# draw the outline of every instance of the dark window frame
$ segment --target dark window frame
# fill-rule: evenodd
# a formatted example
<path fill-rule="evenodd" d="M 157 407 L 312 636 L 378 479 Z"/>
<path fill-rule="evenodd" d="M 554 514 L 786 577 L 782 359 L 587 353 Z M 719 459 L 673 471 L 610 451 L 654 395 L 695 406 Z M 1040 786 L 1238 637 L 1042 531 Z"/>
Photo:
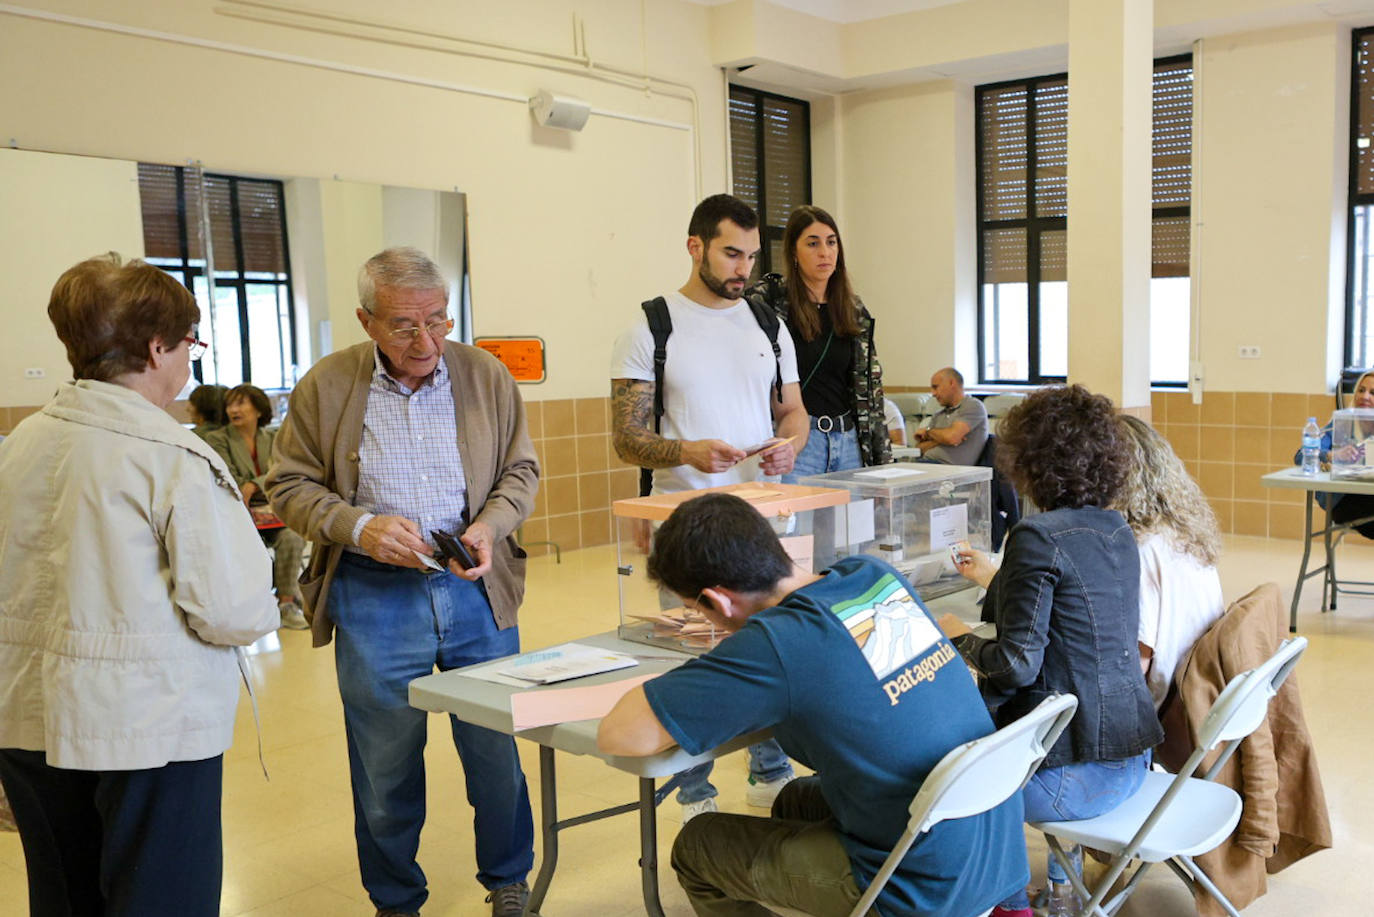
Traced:
<path fill-rule="evenodd" d="M 1043 384 L 1067 381 L 1064 375 L 1048 375 L 1040 373 L 1040 303 L 1042 235 L 1048 232 L 1068 232 L 1067 216 L 1041 216 L 1037 214 L 1037 88 L 1063 82 L 1066 94 L 1069 74 L 1065 72 L 984 84 L 975 87 L 975 209 L 977 265 L 977 338 L 979 382 L 985 384 Z M 1027 378 L 986 377 L 987 337 L 984 296 L 986 275 L 985 246 L 988 231 L 1019 229 L 1026 231 Z M 985 197 L 983 174 L 987 164 L 984 140 L 984 117 L 988 98 L 997 91 L 1022 86 L 1026 89 L 1025 204 L 1025 216 L 1018 219 L 990 220 L 984 219 Z M 1191 219 L 1191 185 L 1188 205 L 1153 206 L 1153 120 L 1155 109 L 1152 97 L 1152 229 L 1158 220 Z M 1152 59 L 1152 76 L 1161 67 L 1193 62 L 1193 54 L 1184 53 Z M 1184 388 L 1187 381 L 1152 381 L 1152 387 Z"/>
<path fill-rule="evenodd" d="M 804 143 L 804 177 L 805 203 L 810 204 L 813 200 L 810 102 L 806 100 L 732 83 L 728 86 L 727 99 L 732 98 L 736 92 L 754 96 L 756 114 L 753 119 L 754 145 L 753 153 L 758 175 L 758 200 L 750 200 L 731 188 L 733 193 L 750 203 L 759 215 L 761 248 L 757 264 L 756 275 L 760 276 L 771 271 L 781 271 L 782 265 L 772 265 L 771 242 L 781 243 L 784 236 L 788 214 L 783 214 L 781 224 L 770 222 L 771 213 L 768 208 L 767 189 L 768 164 L 765 154 L 763 103 L 765 99 L 799 105 L 801 112 L 799 133 Z M 736 161 L 732 151 L 732 176 L 736 174 L 734 166 Z M 727 102 L 727 114 L 731 119 L 735 117 Z"/>
<path fill-rule="evenodd" d="M 227 182 L 229 204 L 231 209 L 230 224 L 233 243 L 232 267 L 225 267 L 225 253 L 217 253 L 213 267 L 215 289 L 234 289 L 238 324 L 242 380 L 253 381 L 248 294 L 247 285 L 279 287 L 279 296 L 284 292 L 287 306 L 287 339 L 279 342 L 280 354 L 287 368 L 299 365 L 295 299 L 291 276 L 289 238 L 287 230 L 283 181 L 276 179 L 237 176 L 223 173 L 202 172 L 203 186 L 198 196 L 202 207 L 209 207 L 209 195 L 204 191 L 212 180 Z M 241 180 L 271 186 L 275 193 L 279 223 L 283 269 L 280 277 L 248 276 L 261 273 L 244 271 L 243 229 L 240 217 L 239 184 Z M 191 259 L 190 220 L 196 216 L 188 213 L 186 183 L 187 173 L 196 171 L 184 166 L 166 166 L 174 170 L 176 181 L 176 212 L 179 258 L 176 263 L 166 263 L 171 259 L 157 258 L 155 265 L 174 276 L 194 294 L 196 280 L 206 277 L 206 267 Z M 201 361 L 192 363 L 194 377 L 199 383 L 205 380 Z M 207 308 L 217 308 L 212 300 Z"/>
<path fill-rule="evenodd" d="M 1365 36 L 1374 36 L 1374 25 L 1351 30 L 1350 102 L 1348 148 L 1346 271 L 1346 304 L 1344 322 L 1343 367 L 1354 367 L 1369 363 L 1374 356 L 1366 352 L 1361 360 L 1355 344 L 1359 337 L 1357 325 L 1367 329 L 1370 317 L 1368 306 L 1370 286 L 1369 258 L 1356 258 L 1357 223 L 1363 218 L 1365 225 L 1365 239 L 1368 248 L 1370 228 L 1374 228 L 1374 210 L 1364 210 L 1374 207 L 1374 190 L 1361 193 L 1359 189 L 1360 139 L 1360 94 L 1361 72 L 1360 45 Z M 1362 272 L 1366 300 L 1363 321 L 1357 323 L 1356 272 Z M 1363 136 L 1374 138 L 1374 116 L 1370 116 L 1370 132 Z M 1374 82 L 1374 60 L 1368 74 Z"/>

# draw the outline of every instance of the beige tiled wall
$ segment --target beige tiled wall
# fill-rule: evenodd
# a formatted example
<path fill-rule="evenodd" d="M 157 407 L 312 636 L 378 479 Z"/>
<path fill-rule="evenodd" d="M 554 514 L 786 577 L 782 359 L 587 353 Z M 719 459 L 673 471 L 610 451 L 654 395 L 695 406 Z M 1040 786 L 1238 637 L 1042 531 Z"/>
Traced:
<path fill-rule="evenodd" d="M 611 446 L 609 397 L 526 402 L 530 433 L 541 465 L 541 484 L 533 512 L 522 529 L 522 539 L 532 554 L 548 553 L 548 548 L 535 543 L 550 540 L 564 550 L 607 544 L 613 540 L 610 501 L 638 495 L 638 469 L 620 462 Z"/>
<path fill-rule="evenodd" d="M 1264 474 L 1291 465 L 1300 441 L 1300 432 L 1308 416 L 1315 416 L 1325 425 L 1336 405 L 1331 394 L 1227 392 L 1205 392 L 1201 404 L 1194 404 L 1188 392 L 1154 392 L 1151 405 L 1154 425 L 1168 439 L 1215 508 L 1223 531 L 1239 534 L 1300 539 L 1304 522 L 1304 493 L 1297 490 L 1264 488 L 1259 481 Z"/>
<path fill-rule="evenodd" d="M 614 539 L 609 506 L 612 500 L 638 495 L 638 469 L 621 463 L 611 447 L 609 397 L 526 402 L 529 426 L 541 467 L 541 483 L 534 509 L 520 533 L 524 542 L 552 541 L 564 550 L 610 543 Z M 0 408 L 0 435 L 8 434 L 23 417 L 38 410 L 38 406 Z M 537 555 L 549 552 L 550 548 L 530 543 L 529 551 Z"/>
<path fill-rule="evenodd" d="M 1331 394 L 1207 392 L 1199 406 L 1184 392 L 1154 392 L 1151 401 L 1152 422 L 1171 443 L 1214 506 L 1224 532 L 1285 538 L 1301 538 L 1303 519 L 1302 491 L 1262 488 L 1261 475 L 1291 464 L 1306 417 L 1315 416 L 1324 425 L 1335 406 Z M 589 398 L 526 402 L 530 431 L 541 466 L 541 483 L 534 509 L 520 533 L 534 555 L 550 550 L 533 542 L 552 541 L 565 550 L 611 543 L 614 537 L 610 508 L 611 501 L 638 495 L 638 469 L 620 462 L 611 447 L 609 398 Z M 8 434 L 21 419 L 37 410 L 37 406 L 0 407 L 0 434 Z"/>

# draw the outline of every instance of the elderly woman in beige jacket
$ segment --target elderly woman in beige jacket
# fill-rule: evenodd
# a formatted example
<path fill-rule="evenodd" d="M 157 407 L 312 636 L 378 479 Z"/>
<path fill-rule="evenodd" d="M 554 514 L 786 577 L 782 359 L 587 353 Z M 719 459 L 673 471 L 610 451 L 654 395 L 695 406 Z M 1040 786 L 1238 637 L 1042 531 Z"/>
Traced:
<path fill-rule="evenodd" d="M 234 647 L 249 644 L 278 625 L 266 554 L 222 459 L 163 410 L 187 383 L 190 361 L 204 349 L 195 336 L 199 311 L 189 292 L 161 270 L 137 261 L 122 266 L 116 256 L 85 261 L 62 274 L 47 309 L 75 372 L 41 411 L 23 420 L 0 448 L 0 777 L 13 806 L 27 861 L 32 914 L 218 915 L 222 871 L 221 814 L 222 754 L 231 743 L 241 675 Z"/>

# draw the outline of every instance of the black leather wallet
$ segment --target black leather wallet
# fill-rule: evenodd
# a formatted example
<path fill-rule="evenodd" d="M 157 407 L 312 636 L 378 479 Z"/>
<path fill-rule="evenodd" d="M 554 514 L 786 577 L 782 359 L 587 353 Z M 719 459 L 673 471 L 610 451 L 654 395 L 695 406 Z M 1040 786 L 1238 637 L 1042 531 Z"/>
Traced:
<path fill-rule="evenodd" d="M 473 568 L 477 565 L 470 553 L 456 535 L 442 530 L 433 530 L 430 534 L 438 548 L 435 558 L 441 565 L 446 565 L 449 560 L 456 561 L 459 567 L 465 570 Z"/>

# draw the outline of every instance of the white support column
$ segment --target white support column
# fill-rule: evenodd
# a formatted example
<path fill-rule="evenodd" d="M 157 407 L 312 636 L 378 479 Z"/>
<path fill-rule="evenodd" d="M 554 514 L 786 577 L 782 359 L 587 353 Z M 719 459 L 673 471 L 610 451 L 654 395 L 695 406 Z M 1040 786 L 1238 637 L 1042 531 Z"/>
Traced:
<path fill-rule="evenodd" d="M 1153 0 L 1070 0 L 1069 33 L 1068 287 L 1069 293 L 1069 379 L 1112 398 L 1123 410 L 1149 408 L 1149 298 L 1151 230 L 1151 168 Z"/>

